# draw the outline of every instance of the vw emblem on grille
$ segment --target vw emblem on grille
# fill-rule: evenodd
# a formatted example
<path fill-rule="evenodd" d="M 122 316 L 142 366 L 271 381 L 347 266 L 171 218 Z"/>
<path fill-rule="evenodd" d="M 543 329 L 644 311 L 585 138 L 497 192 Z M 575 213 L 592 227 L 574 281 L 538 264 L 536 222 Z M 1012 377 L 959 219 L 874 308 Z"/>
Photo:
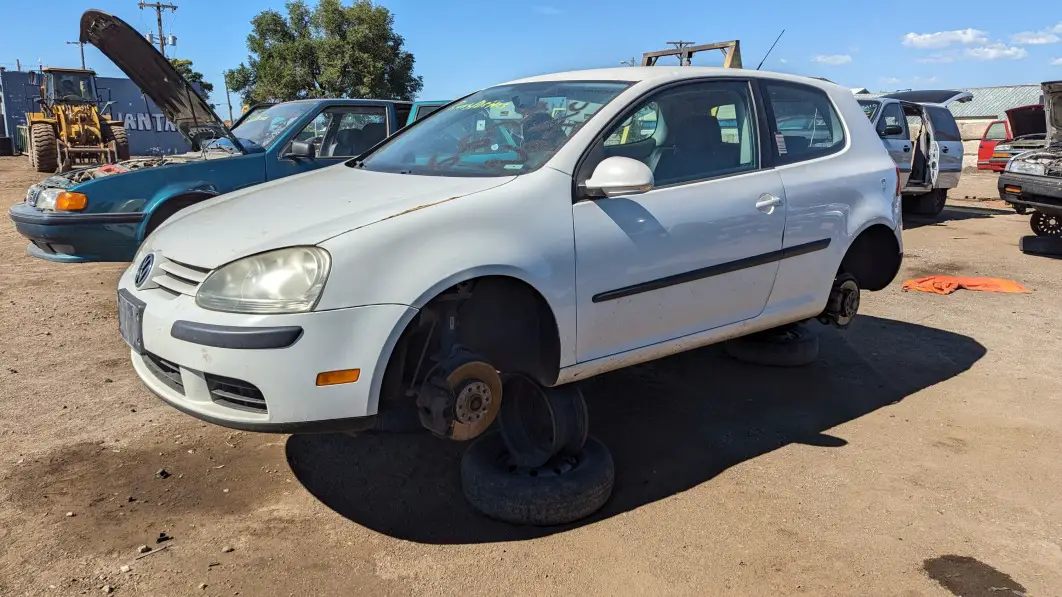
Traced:
<path fill-rule="evenodd" d="M 136 271 L 134 281 L 137 288 L 142 287 L 147 281 L 152 270 L 155 258 L 153 253 L 150 253 L 144 257 Z"/>

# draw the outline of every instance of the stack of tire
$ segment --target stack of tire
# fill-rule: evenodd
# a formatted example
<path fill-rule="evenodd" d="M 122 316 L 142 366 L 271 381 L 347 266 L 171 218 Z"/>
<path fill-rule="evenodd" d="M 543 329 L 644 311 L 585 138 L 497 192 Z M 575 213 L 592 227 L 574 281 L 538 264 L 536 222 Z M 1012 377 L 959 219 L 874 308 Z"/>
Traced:
<path fill-rule="evenodd" d="M 1030 224 L 1035 236 L 1025 236 L 1020 239 L 1019 248 L 1023 253 L 1043 256 L 1062 257 L 1062 216 L 1046 214 L 1036 210 L 1031 217 Z"/>

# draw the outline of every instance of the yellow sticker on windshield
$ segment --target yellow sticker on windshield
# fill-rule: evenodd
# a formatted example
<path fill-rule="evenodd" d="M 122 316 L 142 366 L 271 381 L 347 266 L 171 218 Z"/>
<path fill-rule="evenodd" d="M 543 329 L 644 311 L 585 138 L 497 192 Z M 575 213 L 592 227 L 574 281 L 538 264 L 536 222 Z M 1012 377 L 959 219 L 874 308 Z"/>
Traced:
<path fill-rule="evenodd" d="M 507 106 L 511 103 L 502 101 L 495 101 L 482 100 L 472 103 L 467 103 L 467 102 L 456 104 L 450 107 L 449 110 L 466 110 L 486 108 L 487 109 L 499 109 Z"/>

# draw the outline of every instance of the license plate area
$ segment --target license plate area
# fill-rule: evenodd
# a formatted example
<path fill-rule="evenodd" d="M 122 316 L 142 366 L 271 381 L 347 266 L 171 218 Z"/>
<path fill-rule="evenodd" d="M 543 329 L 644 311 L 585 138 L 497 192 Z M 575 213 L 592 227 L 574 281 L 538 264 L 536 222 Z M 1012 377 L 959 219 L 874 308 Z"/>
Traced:
<path fill-rule="evenodd" d="M 119 331 L 124 341 L 138 354 L 143 353 L 143 315 L 146 304 L 124 289 L 119 291 L 118 298 Z"/>

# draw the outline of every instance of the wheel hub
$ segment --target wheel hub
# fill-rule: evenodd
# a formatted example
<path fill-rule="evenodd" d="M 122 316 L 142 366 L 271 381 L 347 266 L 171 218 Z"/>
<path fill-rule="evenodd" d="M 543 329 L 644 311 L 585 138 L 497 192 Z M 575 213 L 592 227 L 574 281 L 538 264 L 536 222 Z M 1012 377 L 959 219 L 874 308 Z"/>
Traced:
<path fill-rule="evenodd" d="M 488 385 L 484 381 L 475 380 L 464 382 L 463 386 L 459 388 L 454 406 L 456 421 L 466 424 L 478 423 L 488 412 L 493 400 L 493 396 Z"/>
<path fill-rule="evenodd" d="M 496 369 L 488 363 L 468 353 L 458 352 L 438 365 L 435 373 L 426 380 L 418 393 L 417 403 L 421 424 L 438 436 L 459 441 L 474 439 L 488 429 L 498 415 L 502 397 L 502 381 Z"/>
<path fill-rule="evenodd" d="M 1035 234 L 1039 236 L 1062 236 L 1062 217 L 1047 214 L 1038 211 L 1033 214 L 1030 223 L 1032 229 Z"/>
<path fill-rule="evenodd" d="M 819 318 L 821 322 L 841 328 L 847 327 L 857 314 L 860 303 L 860 290 L 857 282 L 851 275 L 845 274 L 836 280 L 830 294 L 826 309 Z"/>

